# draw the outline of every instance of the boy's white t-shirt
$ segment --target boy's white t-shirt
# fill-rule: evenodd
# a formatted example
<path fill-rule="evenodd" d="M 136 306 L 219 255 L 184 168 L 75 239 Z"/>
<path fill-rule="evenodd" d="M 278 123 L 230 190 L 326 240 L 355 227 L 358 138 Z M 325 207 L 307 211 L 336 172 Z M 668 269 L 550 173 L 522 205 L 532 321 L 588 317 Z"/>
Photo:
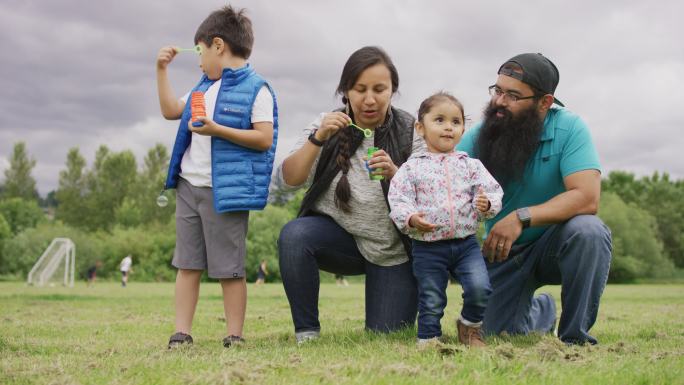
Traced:
<path fill-rule="evenodd" d="M 181 171 L 180 176 L 196 187 L 212 187 L 211 172 L 211 136 L 192 133 L 191 139 L 191 143 L 186 150 L 181 161 Z M 268 87 L 264 85 L 259 91 L 255 99 L 252 109 L 251 122 L 273 122 L 273 99 Z M 215 104 L 222 80 L 218 80 L 211 85 L 204 95 L 206 115 L 210 117 L 214 116 Z M 188 100 L 190 93 L 186 93 L 181 99 L 185 104 Z"/>
<path fill-rule="evenodd" d="M 132 263 L 132 258 L 129 256 L 127 256 L 121 261 L 120 266 L 120 270 L 126 272 L 130 270 Z"/>

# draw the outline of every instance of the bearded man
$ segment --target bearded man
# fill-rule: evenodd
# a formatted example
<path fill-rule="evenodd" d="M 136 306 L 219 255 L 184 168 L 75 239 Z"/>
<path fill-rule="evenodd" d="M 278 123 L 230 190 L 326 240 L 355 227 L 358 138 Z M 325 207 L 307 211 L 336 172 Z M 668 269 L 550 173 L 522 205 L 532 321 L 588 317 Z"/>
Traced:
<path fill-rule="evenodd" d="M 535 290 L 546 284 L 560 284 L 562 312 L 557 332 L 559 338 L 569 344 L 596 344 L 597 340 L 587 333 L 596 321 L 601 296 L 607 280 L 612 250 L 610 231 L 596 215 L 600 198 L 601 174 L 598 156 L 586 124 L 553 96 L 559 80 L 558 68 L 542 54 L 526 53 L 511 58 L 499 68 L 496 83 L 489 87 L 491 100 L 485 109 L 483 122 L 468 130 L 457 148 L 480 160 L 504 188 L 503 208 L 497 216 L 486 222 L 486 238 L 483 249 L 493 290 L 484 318 L 483 329 L 486 334 L 498 334 L 505 331 L 510 334 L 547 333 L 556 331 L 556 301 L 548 294 L 534 295 Z"/>

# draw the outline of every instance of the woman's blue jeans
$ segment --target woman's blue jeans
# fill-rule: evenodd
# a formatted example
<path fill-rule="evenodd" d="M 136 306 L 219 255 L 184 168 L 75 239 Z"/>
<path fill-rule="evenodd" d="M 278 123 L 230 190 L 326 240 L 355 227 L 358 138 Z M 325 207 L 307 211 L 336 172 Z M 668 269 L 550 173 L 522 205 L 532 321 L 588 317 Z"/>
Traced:
<path fill-rule="evenodd" d="M 418 282 L 419 296 L 418 338 L 425 339 L 442 336 L 440 321 L 444 314 L 444 310 L 447 304 L 446 290 L 450 274 L 460 282 L 463 290 L 463 305 L 461 316 L 468 321 L 475 323 L 482 321 L 489 297 L 492 291 L 489 281 L 487 270 L 480 247 L 474 235 L 461 239 L 453 239 L 431 242 L 413 241 L 413 264 L 414 274 Z"/>
<path fill-rule="evenodd" d="M 319 277 L 319 269 L 330 273 L 346 275 L 366 275 L 365 295 L 366 309 L 366 328 L 375 331 L 386 332 L 414 324 L 417 310 L 417 289 L 410 262 L 406 262 L 395 266 L 381 266 L 370 263 L 360 254 L 353 237 L 328 216 L 308 216 L 298 218 L 286 224 L 281 231 L 278 243 L 280 270 L 289 303 L 296 332 L 311 331 L 320 331 L 318 308 L 320 282 Z"/>

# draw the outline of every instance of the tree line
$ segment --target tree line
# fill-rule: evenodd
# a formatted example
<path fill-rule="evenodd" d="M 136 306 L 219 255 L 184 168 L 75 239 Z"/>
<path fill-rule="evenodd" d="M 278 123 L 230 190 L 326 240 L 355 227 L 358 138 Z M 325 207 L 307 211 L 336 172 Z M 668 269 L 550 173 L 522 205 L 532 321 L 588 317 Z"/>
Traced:
<path fill-rule="evenodd" d="M 102 262 L 101 275 L 114 276 L 118 271 L 119 261 L 127 254 L 133 255 L 136 280 L 165 281 L 174 280 L 175 271 L 170 265 L 175 245 L 175 193 L 162 191 L 169 160 L 169 152 L 165 146 L 157 144 L 148 151 L 140 168 L 132 151 L 114 152 L 104 145 L 97 149 L 93 164 L 89 166 L 77 146 L 68 151 L 57 189 L 42 197 L 37 192 L 35 179 L 30 175 L 37 162 L 29 156 L 23 141 L 15 144 L 4 179 L 0 185 L 0 279 L 24 279 L 35 261 L 54 237 L 69 237 L 76 243 L 77 274 L 84 275 L 86 270 L 98 260 Z M 613 257 L 609 279 L 613 282 L 628 282 L 640 279 L 672 277 L 684 268 L 684 180 L 671 181 L 668 175 L 656 173 L 649 177 L 637 178 L 632 172 L 614 171 L 603 178 L 599 217 L 611 228 L 613 240 Z M 272 280 L 279 280 L 276 242 L 282 226 L 296 216 L 304 192 L 292 195 L 274 191 L 265 210 L 250 213 L 246 263 L 249 281 L 255 279 L 257 266 L 262 259 L 267 261 Z M 170 200 L 166 207 L 159 207 L 155 201 L 162 192 Z"/>

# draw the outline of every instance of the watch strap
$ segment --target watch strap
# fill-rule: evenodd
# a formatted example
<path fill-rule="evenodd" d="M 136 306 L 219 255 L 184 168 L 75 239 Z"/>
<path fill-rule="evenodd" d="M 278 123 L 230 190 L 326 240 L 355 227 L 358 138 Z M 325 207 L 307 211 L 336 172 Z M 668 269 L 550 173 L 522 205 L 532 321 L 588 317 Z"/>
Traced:
<path fill-rule="evenodd" d="M 324 145 L 325 141 L 318 140 L 315 136 L 316 130 L 315 130 L 309 135 L 308 140 L 308 141 L 315 145 L 319 147 L 321 147 Z"/>

